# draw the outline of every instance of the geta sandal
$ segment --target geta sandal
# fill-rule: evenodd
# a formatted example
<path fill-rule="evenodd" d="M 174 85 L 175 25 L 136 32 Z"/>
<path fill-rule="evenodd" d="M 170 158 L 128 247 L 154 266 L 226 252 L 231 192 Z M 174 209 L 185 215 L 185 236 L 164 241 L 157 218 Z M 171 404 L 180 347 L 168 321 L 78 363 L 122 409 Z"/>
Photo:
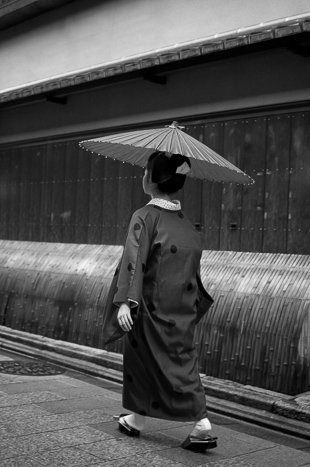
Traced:
<path fill-rule="evenodd" d="M 209 449 L 212 449 L 217 447 L 217 437 L 213 437 L 209 435 L 205 438 L 200 438 L 193 436 L 189 435 L 186 439 L 182 444 L 182 448 L 196 452 L 203 452 Z"/>

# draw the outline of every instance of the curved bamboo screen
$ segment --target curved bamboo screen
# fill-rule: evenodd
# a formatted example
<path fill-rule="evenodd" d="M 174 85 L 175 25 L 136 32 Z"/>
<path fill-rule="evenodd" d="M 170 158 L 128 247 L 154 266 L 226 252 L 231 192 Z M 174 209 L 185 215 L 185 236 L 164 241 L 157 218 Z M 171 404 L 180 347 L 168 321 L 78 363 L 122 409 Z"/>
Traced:
<path fill-rule="evenodd" d="M 196 344 L 199 351 L 201 372 L 213 376 L 282 392 L 294 394 L 310 390 L 310 256 L 296 255 L 234 252 L 226 251 L 204 251 L 201 263 L 201 273 L 204 284 L 208 291 L 215 298 L 215 303 L 196 329 Z M 102 349 L 102 336 L 100 332 L 102 321 L 102 312 L 111 280 L 123 248 L 116 246 L 21 242 L 0 240 L 0 323 L 12 328 Z M 108 350 L 122 352 L 122 343 L 118 342 L 107 346 Z"/>
<path fill-rule="evenodd" d="M 202 277 L 206 288 L 215 300 L 215 304 L 196 330 L 196 340 L 199 351 L 202 372 L 214 376 L 290 394 L 296 394 L 310 389 L 310 256 L 266 253 L 253 253 L 222 251 L 204 251 L 201 263 Z"/>
<path fill-rule="evenodd" d="M 102 321 L 102 313 L 110 283 L 122 252 L 122 246 L 111 246 L 11 241 L 2 241 L 0 243 L 0 323 L 12 328 L 53 338 L 72 342 L 93 347 L 102 348 L 100 328 Z M 116 350 L 113 345 L 107 350 Z"/>

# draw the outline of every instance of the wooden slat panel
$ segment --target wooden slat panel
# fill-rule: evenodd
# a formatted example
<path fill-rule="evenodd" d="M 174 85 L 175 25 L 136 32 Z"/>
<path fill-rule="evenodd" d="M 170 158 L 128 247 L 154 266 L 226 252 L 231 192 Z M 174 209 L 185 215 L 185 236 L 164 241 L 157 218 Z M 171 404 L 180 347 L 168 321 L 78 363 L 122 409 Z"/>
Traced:
<path fill-rule="evenodd" d="M 31 238 L 31 234 L 33 221 L 32 198 L 31 200 L 32 190 L 32 183 L 33 161 L 33 148 L 27 147 L 25 153 L 25 179 L 24 177 L 25 183 L 25 198 L 24 207 L 25 211 L 24 224 L 24 233 L 25 239 L 30 240 Z"/>
<path fill-rule="evenodd" d="M 34 222 L 35 222 L 33 204 L 33 185 L 35 166 L 35 154 L 36 148 L 30 147 L 27 150 L 26 161 L 27 167 L 27 171 L 26 202 L 27 221 L 26 226 L 26 236 L 27 240 L 32 240 L 32 234 Z"/>
<path fill-rule="evenodd" d="M 0 151 L 0 238 L 3 239 L 7 238 L 6 233 L 7 224 L 6 219 L 6 187 L 5 164 L 7 151 Z"/>
<path fill-rule="evenodd" d="M 243 188 L 243 200 L 242 219 L 241 240 L 242 250 L 247 251 L 262 251 L 263 241 L 264 208 L 265 196 L 265 165 L 266 143 L 266 118 L 255 118 L 245 120 L 244 149 L 244 171 L 255 180 L 255 184 Z"/>
<path fill-rule="evenodd" d="M 114 239 L 111 239 L 111 244 L 123 245 L 126 238 L 129 222 L 133 212 L 145 205 L 151 199 L 143 192 L 142 181 L 144 171 L 141 167 L 126 165 L 128 164 L 119 164 L 118 167 L 119 172 L 117 176 L 118 184 L 113 188 L 117 190 L 117 209 L 115 215 L 115 221 L 116 235 Z M 103 243 L 106 243 L 103 239 Z"/>
<path fill-rule="evenodd" d="M 6 238 L 10 238 L 10 214 L 11 197 L 11 156 L 12 150 L 9 150 L 6 155 L 4 162 L 4 168 L 3 166 L 5 177 L 5 204 L 4 209 L 5 213 L 4 222 L 6 223 L 5 230 L 6 234 Z"/>
<path fill-rule="evenodd" d="M 76 189 L 77 187 L 76 200 L 76 224 L 75 241 L 78 243 L 87 243 L 88 237 L 89 209 L 89 201 L 90 179 L 91 155 L 87 152 L 78 147 L 78 175 Z"/>
<path fill-rule="evenodd" d="M 69 243 L 73 243 L 75 240 L 76 208 L 77 185 L 78 167 L 78 145 L 76 141 L 66 142 L 65 167 L 65 177 L 64 200 L 63 232 L 63 242 Z"/>
<path fill-rule="evenodd" d="M 221 216 L 222 194 L 222 183 L 217 183 L 208 181 L 204 181 L 202 191 L 202 203 L 203 245 L 205 249 L 220 249 Z M 203 136 L 203 142 L 212 149 L 221 154 L 223 154 L 223 134 L 224 123 L 208 123 L 204 125 Z"/>
<path fill-rule="evenodd" d="M 288 206 L 289 184 L 289 162 L 290 140 L 290 119 L 288 115 L 282 115 L 280 116 L 268 117 L 267 122 L 267 137 L 265 197 L 264 226 L 263 251 L 274 252 L 286 252 L 287 234 L 287 220 Z"/>
<path fill-rule="evenodd" d="M 230 183 L 223 186 L 222 205 L 222 218 L 221 225 L 220 248 L 226 250 L 241 250 L 241 244 L 242 212 L 242 187 L 238 185 Z M 236 120 L 225 123 L 224 128 L 224 157 L 238 167 L 242 169 L 243 165 L 244 137 L 244 120 Z"/>
<path fill-rule="evenodd" d="M 89 208 L 89 218 L 88 239 L 88 243 L 94 244 L 101 242 L 102 235 L 103 213 L 103 201 L 104 187 L 106 182 L 105 177 L 105 160 L 101 155 L 92 154 L 91 157 L 90 189 Z"/>
<path fill-rule="evenodd" d="M 32 225 L 31 226 L 31 235 L 30 240 L 39 241 L 41 233 L 40 234 L 41 211 L 41 200 L 42 182 L 41 184 L 42 176 L 42 157 L 44 153 L 44 146 L 39 146 L 34 148 L 33 147 L 32 162 L 31 187 L 30 191 L 31 193 Z"/>
<path fill-rule="evenodd" d="M 44 239 L 44 235 L 46 231 L 45 220 L 44 204 L 45 188 L 45 169 L 46 163 L 47 147 L 46 145 L 42 145 L 39 150 L 40 154 L 37 160 L 37 164 L 40 166 L 36 169 L 38 173 L 39 181 L 40 198 L 38 201 L 39 204 L 38 209 L 39 214 L 38 215 L 38 241 L 42 241 Z"/>
<path fill-rule="evenodd" d="M 145 195 L 143 189 L 142 185 L 142 181 L 144 173 L 144 169 L 141 168 L 137 166 L 135 166 L 132 175 L 133 179 L 132 200 L 132 211 L 134 211 L 140 208 L 146 204 L 150 199 L 149 195 Z"/>
<path fill-rule="evenodd" d="M 202 224 L 203 226 L 202 217 L 202 180 L 195 180 L 187 177 L 184 190 L 184 210 L 191 221 L 197 228 L 198 230 L 202 230 Z M 203 141 L 204 134 L 203 131 L 204 129 L 202 125 L 191 125 L 186 127 L 184 131 L 200 141 Z"/>
<path fill-rule="evenodd" d="M 7 209 L 8 215 L 7 217 L 8 237 L 13 240 L 18 238 L 18 230 L 19 208 L 19 174 L 18 153 L 16 149 L 12 149 L 9 154 L 8 163 L 8 168 L 9 172 L 7 182 L 8 180 L 8 192 Z"/>
<path fill-rule="evenodd" d="M 119 166 L 119 170 L 118 174 L 119 178 L 118 185 L 117 189 L 118 189 L 117 197 L 118 199 L 117 220 L 116 221 L 117 225 L 116 234 L 116 244 L 120 245 L 124 244 L 126 236 L 128 226 L 131 216 L 133 212 L 133 206 L 132 193 L 134 189 L 134 183 L 137 184 L 137 179 L 133 178 L 135 172 L 135 168 L 130 165 L 121 163 Z"/>
<path fill-rule="evenodd" d="M 12 231 L 11 207 L 12 207 L 14 202 L 12 198 L 12 149 L 10 149 L 7 154 L 5 166 L 6 182 L 6 204 L 5 208 L 6 214 L 6 222 L 7 238 L 10 238 Z"/>
<path fill-rule="evenodd" d="M 293 253 L 303 252 L 309 250 L 310 242 L 310 191 L 309 187 L 310 173 L 310 112 L 305 113 L 298 113 L 292 116 L 292 143 L 291 147 L 290 180 L 289 206 L 288 221 L 288 240 L 287 251 Z"/>
<path fill-rule="evenodd" d="M 42 175 L 41 179 L 42 183 L 41 200 L 41 225 L 40 229 L 41 233 L 41 241 L 55 241 L 52 231 L 52 223 L 51 219 L 52 211 L 52 179 L 53 171 L 52 173 L 53 153 L 53 145 L 50 144 L 46 146 L 46 150 L 43 152 L 42 165 Z"/>
<path fill-rule="evenodd" d="M 52 165 L 52 183 L 51 187 L 52 193 L 52 201 L 51 224 L 51 228 L 53 236 L 53 241 L 59 242 L 62 241 L 63 235 L 63 221 L 64 209 L 65 167 L 65 151 L 66 147 L 64 143 L 56 143 L 54 146 Z"/>
<path fill-rule="evenodd" d="M 31 167 L 32 167 L 29 148 L 22 148 L 21 155 L 21 174 L 20 195 L 19 218 L 19 239 L 29 240 L 29 230 L 28 230 L 30 218 L 29 219 L 30 195 L 31 191 L 30 189 Z"/>
<path fill-rule="evenodd" d="M 119 162 L 115 161 L 111 159 L 104 159 L 104 180 L 102 196 L 103 196 L 102 205 L 102 243 L 107 244 L 115 244 L 116 232 L 117 217 L 118 199 L 118 174 Z"/>

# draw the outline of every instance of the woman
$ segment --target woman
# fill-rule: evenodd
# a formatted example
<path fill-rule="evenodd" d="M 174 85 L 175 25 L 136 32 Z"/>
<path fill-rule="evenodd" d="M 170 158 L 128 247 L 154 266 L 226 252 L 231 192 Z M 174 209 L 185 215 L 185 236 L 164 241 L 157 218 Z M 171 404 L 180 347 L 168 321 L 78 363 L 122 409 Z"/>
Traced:
<path fill-rule="evenodd" d="M 151 196 L 151 201 L 145 206 L 134 213 L 131 220 L 117 279 L 117 291 L 114 297 L 114 304 L 119 307 L 117 317 L 120 327 L 125 330 L 123 405 L 132 414 L 119 416 L 119 430 L 130 436 L 137 436 L 144 427 L 146 416 L 178 421 L 197 421 L 194 429 L 182 445 L 184 448 L 201 451 L 216 447 L 216 438 L 210 436 L 211 425 L 207 417 L 204 391 L 199 377 L 197 355 L 193 340 L 195 325 L 197 321 L 197 300 L 201 251 L 200 236 L 181 210 L 180 202 L 174 200 L 174 196 L 183 186 L 190 167 L 189 159 L 181 155 L 171 155 L 161 152 L 155 152 L 150 157 L 144 174 L 143 185 L 144 192 Z"/>

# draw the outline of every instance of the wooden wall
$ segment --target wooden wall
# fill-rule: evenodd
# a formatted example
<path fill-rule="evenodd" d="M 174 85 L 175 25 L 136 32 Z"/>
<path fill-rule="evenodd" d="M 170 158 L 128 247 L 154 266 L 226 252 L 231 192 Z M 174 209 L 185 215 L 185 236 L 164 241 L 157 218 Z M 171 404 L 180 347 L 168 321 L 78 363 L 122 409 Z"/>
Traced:
<path fill-rule="evenodd" d="M 255 187 L 245 188 L 235 185 L 188 180 L 185 192 L 181 194 L 185 210 L 194 223 L 202 230 L 205 249 L 259 252 L 273 252 L 310 254 L 310 111 L 286 113 L 216 121 L 200 120 L 186 124 L 186 131 L 207 144 L 247 172 L 256 182 Z M 93 155 L 79 148 L 78 143 L 78 139 L 0 147 L 0 239 L 72 243 L 119 244 L 123 242 L 131 213 L 147 201 L 141 187 L 142 169 L 125 165 Z"/>

